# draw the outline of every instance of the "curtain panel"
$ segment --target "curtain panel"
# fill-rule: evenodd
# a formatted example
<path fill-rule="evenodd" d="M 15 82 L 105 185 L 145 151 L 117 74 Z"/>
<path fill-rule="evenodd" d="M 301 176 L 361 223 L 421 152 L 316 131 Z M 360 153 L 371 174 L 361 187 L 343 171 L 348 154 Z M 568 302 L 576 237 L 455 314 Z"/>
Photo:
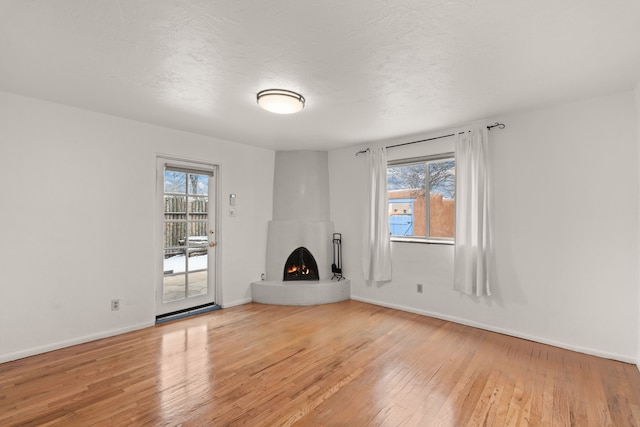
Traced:
<path fill-rule="evenodd" d="M 456 163 L 456 190 L 454 282 L 454 289 L 464 294 L 477 296 L 490 295 L 492 228 L 490 210 L 490 175 L 488 165 L 488 130 L 484 127 L 457 135 L 455 147 Z"/>
<path fill-rule="evenodd" d="M 391 281 L 391 252 L 388 207 L 387 180 L 387 162 L 386 147 L 370 149 L 366 154 L 368 169 L 366 195 L 366 208 L 364 225 L 363 270 L 365 280 L 381 282 L 380 281 Z"/>

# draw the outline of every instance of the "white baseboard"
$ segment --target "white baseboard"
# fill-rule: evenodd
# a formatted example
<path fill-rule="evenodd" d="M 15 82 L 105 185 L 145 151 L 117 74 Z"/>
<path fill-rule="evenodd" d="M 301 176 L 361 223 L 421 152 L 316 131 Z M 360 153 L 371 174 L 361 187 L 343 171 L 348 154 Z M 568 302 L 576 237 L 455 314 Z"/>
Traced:
<path fill-rule="evenodd" d="M 228 302 L 222 303 L 221 306 L 223 308 L 229 308 L 235 306 L 251 303 L 253 299 L 249 298 L 246 298 L 248 299 L 244 299 Z"/>
<path fill-rule="evenodd" d="M 53 343 L 16 352 L 0 355 L 0 363 L 3 363 L 28 357 L 67 347 L 85 343 L 141 329 L 152 326 L 154 325 L 155 321 L 150 321 L 128 326 L 123 328 L 105 331 L 98 333 L 70 339 Z"/>
<path fill-rule="evenodd" d="M 590 348 L 578 346 L 516 331 L 461 318 L 440 313 L 417 309 L 395 304 L 390 304 L 385 302 L 358 297 L 352 295 L 351 299 L 358 301 L 422 315 L 448 321 L 489 331 L 511 336 L 528 340 L 586 354 L 633 364 L 636 364 L 640 370 L 640 363 L 637 359 L 630 356 L 612 353 Z"/>

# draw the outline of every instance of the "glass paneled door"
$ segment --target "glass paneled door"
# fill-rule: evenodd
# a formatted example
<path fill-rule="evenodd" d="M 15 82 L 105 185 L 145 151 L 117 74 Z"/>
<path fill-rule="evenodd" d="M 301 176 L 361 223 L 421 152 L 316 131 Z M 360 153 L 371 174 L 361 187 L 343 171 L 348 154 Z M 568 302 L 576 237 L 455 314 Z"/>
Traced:
<path fill-rule="evenodd" d="M 215 167 L 196 164 L 192 165 L 181 162 L 174 164 L 166 162 L 162 168 L 161 210 L 162 246 L 162 278 L 157 294 L 157 305 L 156 314 L 161 315 L 215 302 L 215 251 L 216 241 L 215 216 Z"/>

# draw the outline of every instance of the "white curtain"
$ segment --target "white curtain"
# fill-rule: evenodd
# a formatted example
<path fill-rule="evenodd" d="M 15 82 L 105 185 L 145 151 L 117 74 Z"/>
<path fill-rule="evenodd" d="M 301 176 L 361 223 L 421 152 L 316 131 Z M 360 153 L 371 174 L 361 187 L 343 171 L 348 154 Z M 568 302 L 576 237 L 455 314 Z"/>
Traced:
<path fill-rule="evenodd" d="M 456 193 L 455 234 L 454 289 L 468 295 L 491 295 L 490 285 L 491 265 L 491 234 L 492 228 L 490 212 L 490 176 L 488 168 L 488 130 L 483 127 L 457 136 L 455 148 L 456 164 Z"/>
<path fill-rule="evenodd" d="M 366 194 L 367 203 L 364 224 L 365 228 L 364 233 L 363 267 L 365 280 L 378 281 L 391 281 L 391 253 L 388 208 L 387 181 L 387 161 L 386 148 L 371 148 L 366 154 L 368 166 L 368 172 Z"/>

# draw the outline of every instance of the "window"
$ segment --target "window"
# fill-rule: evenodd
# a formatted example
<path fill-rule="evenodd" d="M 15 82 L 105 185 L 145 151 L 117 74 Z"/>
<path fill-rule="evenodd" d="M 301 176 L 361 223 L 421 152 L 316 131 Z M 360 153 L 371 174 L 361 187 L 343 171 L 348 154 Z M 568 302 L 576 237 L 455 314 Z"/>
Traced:
<path fill-rule="evenodd" d="M 389 162 L 387 170 L 390 232 L 392 240 L 403 241 L 434 242 L 452 243 L 454 236 L 455 202 L 455 160 L 453 154 L 415 159 L 400 160 Z"/>

